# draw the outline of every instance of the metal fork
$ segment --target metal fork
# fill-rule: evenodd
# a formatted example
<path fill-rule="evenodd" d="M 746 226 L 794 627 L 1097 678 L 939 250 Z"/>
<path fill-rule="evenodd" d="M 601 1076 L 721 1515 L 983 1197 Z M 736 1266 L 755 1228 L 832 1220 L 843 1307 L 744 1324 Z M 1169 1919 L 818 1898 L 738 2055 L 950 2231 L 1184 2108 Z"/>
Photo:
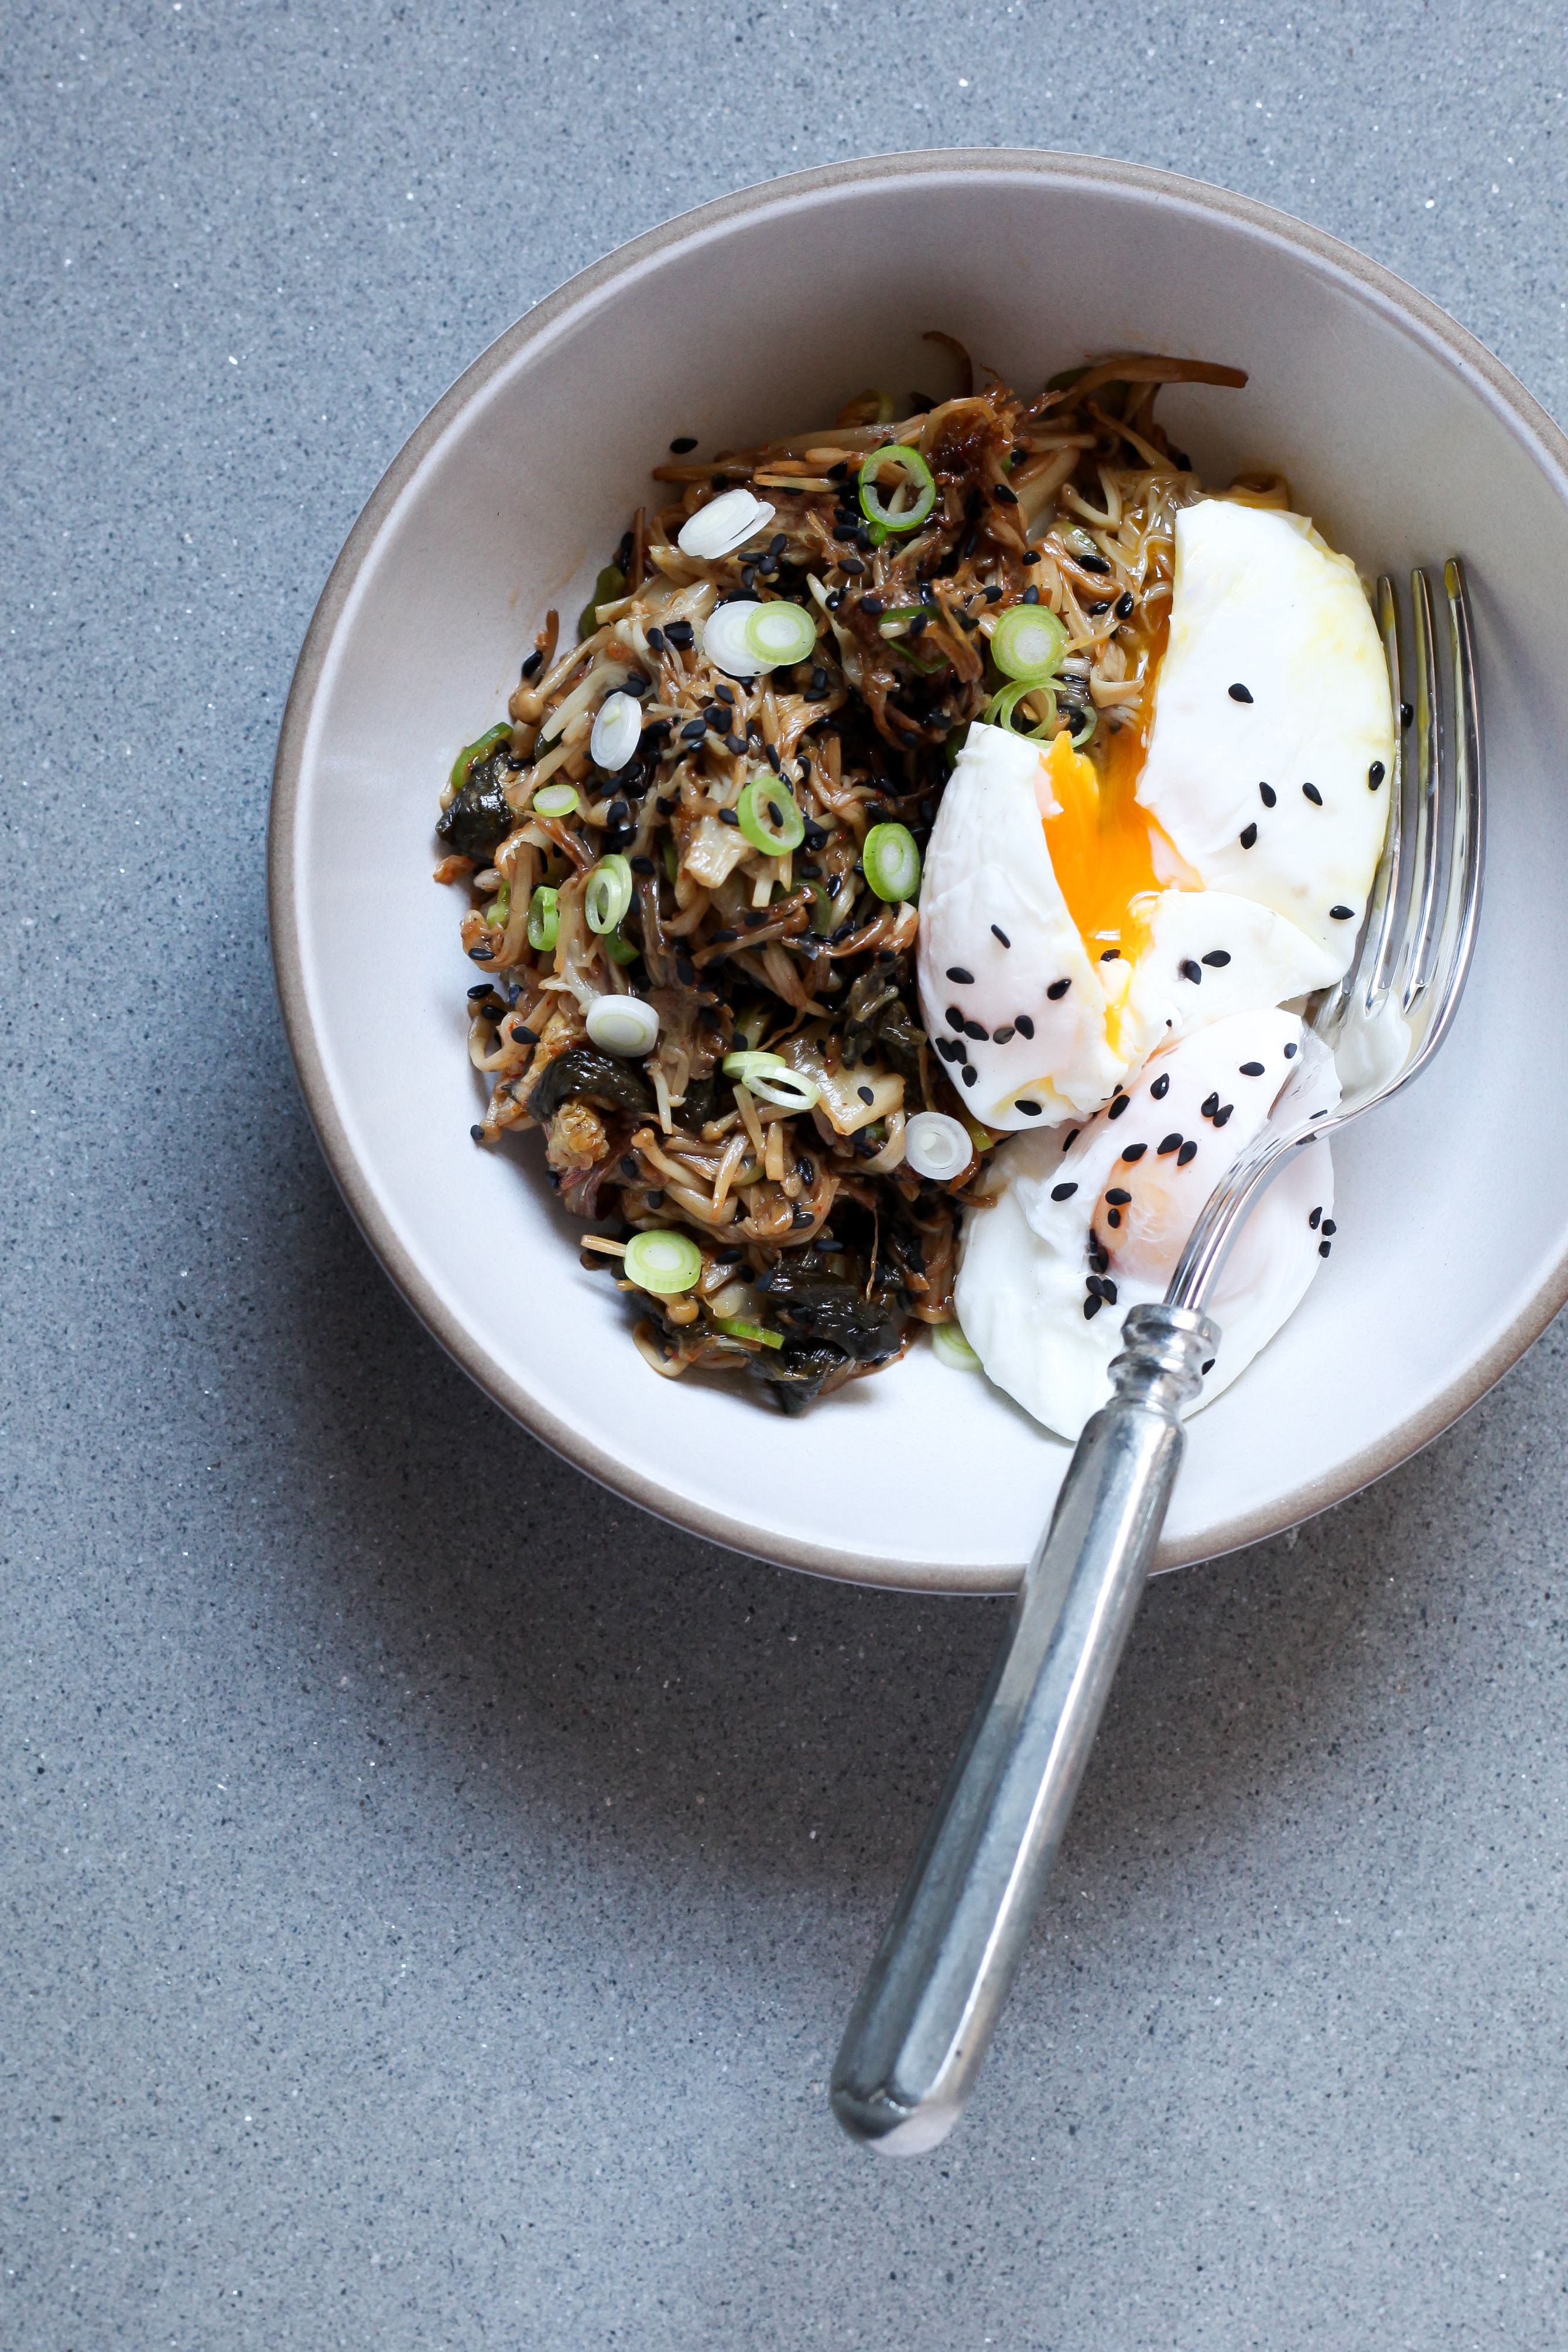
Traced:
<path fill-rule="evenodd" d="M 1453 708 L 1447 746 L 1442 741 L 1431 596 L 1425 572 L 1412 572 L 1415 670 L 1411 702 L 1404 697 L 1398 599 L 1387 576 L 1378 582 L 1378 611 L 1397 717 L 1387 831 L 1353 971 L 1316 1005 L 1298 1067 L 1263 1132 L 1206 1202 L 1161 1304 L 1133 1307 L 1110 1370 L 1115 1394 L 1086 1425 L 946 1787 L 847 2028 L 832 2079 L 832 2105 L 847 2130 L 887 2152 L 913 2154 L 941 2143 L 961 2115 L 1012 1982 L 1074 1800 L 1152 1561 L 1184 1447 L 1180 1409 L 1197 1393 L 1221 1333 L 1202 1309 L 1247 1215 L 1286 1160 L 1390 1097 L 1431 1060 L 1449 1028 L 1469 966 L 1479 908 L 1483 855 L 1483 755 L 1470 616 L 1463 563 L 1455 556 L 1445 566 Z M 1310 1107 L 1330 1056 L 1345 1087 L 1337 1109 Z M 1414 726 L 1414 778 L 1405 746 Z"/>

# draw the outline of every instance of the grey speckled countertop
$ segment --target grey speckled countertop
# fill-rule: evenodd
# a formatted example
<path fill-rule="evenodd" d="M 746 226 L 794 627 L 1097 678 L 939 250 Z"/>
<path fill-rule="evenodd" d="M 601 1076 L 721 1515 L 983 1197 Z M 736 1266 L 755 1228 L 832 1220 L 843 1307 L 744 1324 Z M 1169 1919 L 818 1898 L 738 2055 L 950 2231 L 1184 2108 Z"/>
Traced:
<path fill-rule="evenodd" d="M 710 194 L 811 161 L 914 144 L 1056 143 L 1167 163 L 1274 201 L 1355 241 L 1448 305 L 1561 416 L 1568 410 L 1568 74 L 1561 6 L 1107 7 L 850 5 L 311 8 L 146 0 L 115 11 L 17 10 L 4 59 L 4 1927 L 0 1933 L 0 2344 L 26 2352 L 127 2347 L 963 2347 L 1372 2352 L 1568 2343 L 1563 1356 L 1561 1327 L 1442 1444 L 1332 1517 L 1151 1591 L 1036 1944 L 963 2133 L 931 2161 L 881 2165 L 842 2141 L 824 2105 L 831 2050 L 998 1633 L 997 1608 L 839 1591 L 702 1549 L 591 1488 L 495 1415 L 414 1326 L 346 1223 L 304 1121 L 279 1029 L 264 933 L 262 847 L 271 750 L 296 648 L 334 551 L 383 468 L 439 390 L 518 311 L 616 241 Z M 521 1538 L 497 1542 L 494 1495 L 511 1497 Z"/>

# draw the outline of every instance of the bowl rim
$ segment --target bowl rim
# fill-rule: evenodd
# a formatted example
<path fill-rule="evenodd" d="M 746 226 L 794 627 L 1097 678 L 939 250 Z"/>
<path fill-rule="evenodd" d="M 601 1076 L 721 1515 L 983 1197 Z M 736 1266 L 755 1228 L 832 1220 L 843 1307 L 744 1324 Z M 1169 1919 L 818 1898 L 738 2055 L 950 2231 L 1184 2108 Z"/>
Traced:
<path fill-rule="evenodd" d="M 367 499 L 329 573 L 301 645 L 279 729 L 268 827 L 268 907 L 274 970 L 288 1042 L 315 1136 L 351 1216 L 395 1286 L 449 1357 L 510 1416 L 577 1468 L 663 1519 L 731 1549 L 837 1580 L 930 1593 L 956 1591 L 951 1564 L 871 1559 L 759 1529 L 635 1471 L 511 1379 L 433 1289 L 399 1238 L 340 1116 L 310 1020 L 293 880 L 296 825 L 310 726 L 338 627 L 384 522 L 427 454 L 494 376 L 565 320 L 668 250 L 745 218 L 835 190 L 900 179 L 1011 179 L 1148 196 L 1232 222 L 1310 258 L 1436 349 L 1558 483 L 1568 503 L 1568 438 L 1512 373 L 1437 303 L 1350 245 L 1271 205 L 1183 174 L 1125 161 L 1047 150 L 962 148 L 896 152 L 809 168 L 731 193 L 679 214 L 605 254 L 540 300 L 464 369 L 409 436 Z M 1416 1412 L 1330 1474 L 1306 1480 L 1268 1506 L 1239 1512 L 1205 1531 L 1202 1545 L 1163 1543 L 1155 1570 L 1169 1570 L 1262 1540 L 1346 1499 L 1436 1440 L 1516 1362 L 1568 1299 L 1568 1249 L 1527 1304 L 1483 1353 Z M 1015 1590 L 1023 1564 L 989 1584 L 963 1579 L 964 1592 Z"/>

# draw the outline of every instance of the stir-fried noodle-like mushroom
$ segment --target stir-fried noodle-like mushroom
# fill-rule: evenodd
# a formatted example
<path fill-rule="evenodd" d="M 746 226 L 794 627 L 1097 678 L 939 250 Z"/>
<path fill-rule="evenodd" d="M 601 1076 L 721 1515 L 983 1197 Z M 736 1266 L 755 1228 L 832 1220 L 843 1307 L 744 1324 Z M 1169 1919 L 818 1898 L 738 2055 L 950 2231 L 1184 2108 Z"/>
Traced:
<path fill-rule="evenodd" d="M 940 402 L 863 394 L 832 425 L 710 458 L 678 457 L 655 471 L 668 503 L 639 506 L 573 633 L 549 614 L 500 725 L 460 753 L 442 799 L 440 878 L 466 888 L 461 942 L 473 966 L 468 1053 L 492 1089 L 475 1139 L 540 1126 L 550 1181 L 571 1213 L 613 1228 L 583 1255 L 636 1297 L 637 1347 L 661 1371 L 739 1370 L 761 1380 L 788 1411 L 900 1356 L 918 1326 L 951 1319 L 959 1220 L 994 1139 L 966 1110 L 921 1027 L 913 971 L 920 859 L 966 726 L 983 715 L 1042 734 L 1065 728 L 1097 763 L 1119 729 L 1146 725 L 1171 604 L 1175 510 L 1206 493 L 1152 415 L 1162 383 L 1240 383 L 1236 370 L 1130 353 L 1060 376 L 1032 400 L 975 375 L 961 345 L 939 335 L 968 378 L 962 396 Z M 997 619 L 1028 603 L 1050 607 L 1068 635 L 1048 694 L 1008 687 L 989 655 Z M 973 1140 L 969 1160 L 941 1180 L 915 1173 L 904 1153 L 908 1119 L 933 1108 L 961 1121 Z M 689 554 L 679 542 L 695 515 L 737 491 L 756 526 L 726 555 Z M 742 625 L 793 657 L 714 656 Z M 1233 494 L 1271 504 L 1283 490 L 1250 477 Z M 636 728 L 635 749 L 614 767 L 603 747 Z"/>

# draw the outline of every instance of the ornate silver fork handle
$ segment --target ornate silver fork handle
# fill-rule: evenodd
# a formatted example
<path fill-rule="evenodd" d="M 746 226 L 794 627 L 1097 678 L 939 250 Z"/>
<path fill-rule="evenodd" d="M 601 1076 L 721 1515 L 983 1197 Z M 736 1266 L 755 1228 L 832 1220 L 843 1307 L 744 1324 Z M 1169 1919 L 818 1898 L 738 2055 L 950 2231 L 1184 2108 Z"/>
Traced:
<path fill-rule="evenodd" d="M 1017 1968 L 1152 1563 L 1185 1444 L 1180 1417 L 1221 1337 L 1201 1308 L 1250 1209 L 1286 1159 L 1394 1094 L 1432 1057 L 1448 1029 L 1468 968 L 1477 925 L 1484 851 L 1482 745 L 1470 619 L 1463 564 L 1453 557 L 1445 567 L 1454 709 L 1446 759 L 1437 720 L 1437 677 L 1426 575 L 1414 572 L 1415 779 L 1408 777 L 1403 724 L 1397 729 L 1388 829 L 1354 971 L 1317 1007 L 1311 1045 L 1266 1131 L 1207 1202 L 1161 1304 L 1137 1307 L 1127 1317 L 1110 1402 L 1087 1423 L 946 1787 L 847 2028 L 832 2079 L 833 2107 L 847 2129 L 889 2153 L 917 2153 L 944 2139 L 962 2112 Z M 1359 1071 L 1331 1114 L 1309 1110 L 1313 1074 L 1338 1047 Z M 1379 582 L 1379 608 L 1396 710 L 1404 705 L 1397 599 L 1387 577 Z"/>

